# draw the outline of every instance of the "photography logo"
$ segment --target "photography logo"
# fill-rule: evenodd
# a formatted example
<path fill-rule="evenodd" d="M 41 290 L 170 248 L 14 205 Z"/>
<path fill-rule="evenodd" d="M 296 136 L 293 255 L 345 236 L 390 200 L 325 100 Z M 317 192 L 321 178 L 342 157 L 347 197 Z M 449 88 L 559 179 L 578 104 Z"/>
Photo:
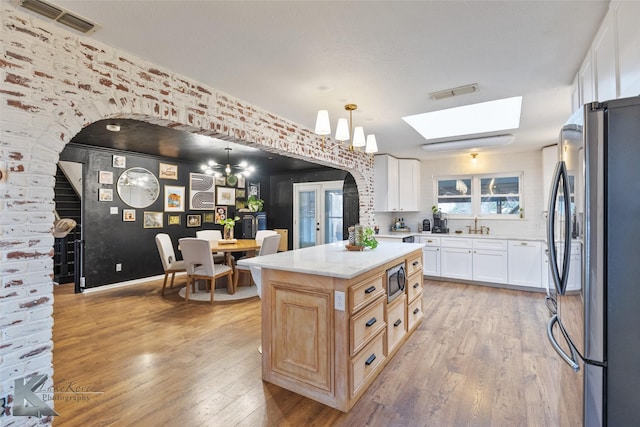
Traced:
<path fill-rule="evenodd" d="M 26 382 L 24 378 L 14 380 L 15 384 L 13 412 L 13 416 L 32 416 L 36 417 L 49 416 L 57 416 L 59 415 L 40 398 L 35 394 L 41 392 L 41 388 L 47 379 L 48 375 L 35 375 Z"/>

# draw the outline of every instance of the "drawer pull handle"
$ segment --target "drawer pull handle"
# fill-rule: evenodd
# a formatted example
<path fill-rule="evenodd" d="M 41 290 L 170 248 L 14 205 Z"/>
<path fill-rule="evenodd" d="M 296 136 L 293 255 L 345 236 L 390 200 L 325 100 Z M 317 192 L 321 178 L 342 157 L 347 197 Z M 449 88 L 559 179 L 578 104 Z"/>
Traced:
<path fill-rule="evenodd" d="M 377 321 L 378 320 L 374 317 L 372 318 L 367 322 L 366 323 L 366 327 L 370 327 L 376 323 Z"/>
<path fill-rule="evenodd" d="M 414 266 L 412 267 L 417 267 L 415 266 L 419 265 L 419 261 L 414 261 L 412 265 Z"/>
<path fill-rule="evenodd" d="M 414 315 L 420 312 L 419 308 L 415 308 L 417 309 L 414 309 L 413 313 Z"/>
<path fill-rule="evenodd" d="M 368 366 L 372 364 L 376 358 L 376 355 L 374 354 L 372 354 L 365 362 L 366 365 Z"/>
<path fill-rule="evenodd" d="M 433 241 L 431 240 L 427 240 L 428 243 L 433 243 Z"/>
<path fill-rule="evenodd" d="M 402 320 L 398 319 L 398 321 L 397 319 L 395 323 L 394 321 L 394 327 L 395 327 L 399 326 L 402 322 Z"/>
<path fill-rule="evenodd" d="M 526 242 L 521 242 L 520 245 L 526 246 L 529 244 Z"/>
<path fill-rule="evenodd" d="M 365 290 L 365 294 L 369 294 L 375 291 L 375 286 L 372 286 L 370 287 Z"/>
<path fill-rule="evenodd" d="M 418 288 L 420 285 L 419 283 L 415 283 L 413 286 L 414 289 Z"/>

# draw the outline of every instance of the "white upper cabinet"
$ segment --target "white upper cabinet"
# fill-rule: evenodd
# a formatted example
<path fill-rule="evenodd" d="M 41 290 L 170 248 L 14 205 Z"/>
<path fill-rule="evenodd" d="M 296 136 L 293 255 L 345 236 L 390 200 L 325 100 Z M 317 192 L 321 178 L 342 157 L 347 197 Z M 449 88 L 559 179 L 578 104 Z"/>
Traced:
<path fill-rule="evenodd" d="M 614 21 L 616 25 L 618 46 L 618 63 L 619 97 L 627 97 L 640 95 L 640 2 L 627 0 L 613 3 L 611 7 Z"/>
<path fill-rule="evenodd" d="M 418 160 L 410 159 L 398 159 L 389 155 L 376 155 L 374 162 L 374 181 L 375 211 L 419 211 L 420 172 L 420 164 Z"/>
<path fill-rule="evenodd" d="M 572 105 L 575 109 L 575 89 L 579 95 L 579 106 L 594 101 L 604 101 L 613 99 L 640 95 L 640 24 L 640 2 L 635 0 L 614 0 L 609 4 L 609 9 L 576 76 L 577 86 L 575 80 L 572 90 Z"/>
<path fill-rule="evenodd" d="M 593 75 L 594 73 L 595 100 L 604 101 L 617 98 L 616 57 L 614 24 L 611 13 L 608 13 L 605 18 L 597 34 L 593 44 L 592 53 Z"/>

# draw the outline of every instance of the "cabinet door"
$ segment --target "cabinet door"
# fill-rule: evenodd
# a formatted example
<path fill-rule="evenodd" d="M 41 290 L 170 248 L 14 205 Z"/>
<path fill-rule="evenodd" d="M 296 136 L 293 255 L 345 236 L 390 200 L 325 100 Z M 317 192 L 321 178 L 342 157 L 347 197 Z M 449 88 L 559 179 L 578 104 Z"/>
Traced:
<path fill-rule="evenodd" d="M 594 84 L 592 67 L 591 56 L 591 51 L 589 51 L 579 71 L 578 75 L 580 91 L 581 104 L 584 104 L 595 101 L 594 90 Z"/>
<path fill-rule="evenodd" d="M 571 250 L 571 256 L 567 286 L 567 291 L 575 291 L 581 289 L 582 275 L 582 268 L 581 245 L 578 243 L 573 243 Z"/>
<path fill-rule="evenodd" d="M 484 250 L 473 250 L 473 280 L 494 283 L 498 283 L 502 284 L 507 283 L 508 259 L 506 251 Z"/>
<path fill-rule="evenodd" d="M 471 249 L 455 248 L 441 248 L 441 277 L 454 278 L 466 280 L 472 280 L 472 253 Z"/>
<path fill-rule="evenodd" d="M 423 250 L 423 269 L 424 275 L 431 276 L 441 276 L 440 268 L 440 264 L 441 260 L 440 255 L 440 247 L 424 247 Z"/>
<path fill-rule="evenodd" d="M 617 31 L 618 53 L 619 97 L 623 98 L 638 95 L 640 92 L 640 27 L 638 24 L 638 18 L 640 15 L 640 2 L 634 1 L 623 1 L 615 4 L 614 11 Z"/>
<path fill-rule="evenodd" d="M 541 265 L 542 269 L 541 270 L 541 287 L 548 290 L 551 283 L 549 265 L 548 250 L 546 245 L 542 245 L 541 251 L 541 261 L 542 259 Z"/>
<path fill-rule="evenodd" d="M 543 287 L 541 273 L 542 269 L 541 242 L 523 241 L 510 241 L 508 255 L 508 284 L 515 285 L 533 287 Z"/>
<path fill-rule="evenodd" d="M 542 207 L 543 212 L 548 210 L 549 194 L 555 168 L 558 161 L 558 146 L 555 145 L 542 148 L 542 192 L 543 194 Z"/>
<path fill-rule="evenodd" d="M 601 101 L 605 101 L 617 98 L 616 64 L 615 47 L 614 26 L 611 18 L 612 14 L 608 13 L 605 18 L 594 40 L 592 57 L 595 87 L 597 100 Z"/>
<path fill-rule="evenodd" d="M 374 159 L 374 196 L 375 200 L 374 205 L 376 211 L 394 211 L 399 209 L 399 197 L 398 190 L 399 186 L 398 163 L 398 159 L 388 155 L 377 155 Z"/>
<path fill-rule="evenodd" d="M 398 159 L 398 184 L 399 210 L 404 211 L 419 211 L 419 206 L 420 170 L 420 165 L 419 161 L 411 159 Z"/>

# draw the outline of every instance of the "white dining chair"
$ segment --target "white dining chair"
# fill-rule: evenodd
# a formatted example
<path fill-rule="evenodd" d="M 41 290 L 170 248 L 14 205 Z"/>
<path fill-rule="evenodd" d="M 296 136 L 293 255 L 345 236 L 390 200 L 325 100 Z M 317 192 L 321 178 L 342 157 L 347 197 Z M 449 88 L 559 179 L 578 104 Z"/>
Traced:
<path fill-rule="evenodd" d="M 164 295 L 166 285 L 169 274 L 171 274 L 171 279 L 170 286 L 172 289 L 176 272 L 185 272 L 186 268 L 184 260 L 176 260 L 173 244 L 170 236 L 165 233 L 159 233 L 155 235 L 155 240 L 162 263 L 163 269 L 165 273 L 161 294 Z"/>
<path fill-rule="evenodd" d="M 219 264 L 215 264 L 211 255 L 210 243 L 208 239 L 190 238 L 181 238 L 179 242 L 181 250 L 184 260 L 188 277 L 185 292 L 185 301 L 189 302 L 189 291 L 190 285 L 193 285 L 197 279 L 202 279 L 207 280 L 210 284 L 210 300 L 212 304 L 214 300 L 215 280 L 220 277 L 227 276 L 228 288 L 232 288 L 233 282 L 232 275 L 233 271 L 230 266 Z"/>
<path fill-rule="evenodd" d="M 255 238 L 256 242 L 258 245 L 262 245 L 263 240 L 265 237 L 274 235 L 279 234 L 273 230 L 257 230 Z"/>
<path fill-rule="evenodd" d="M 278 248 L 281 236 L 276 233 L 274 235 L 265 236 L 257 256 L 262 256 L 276 253 Z M 253 281 L 256 285 L 258 296 L 261 296 L 261 282 L 260 278 L 261 274 L 259 267 L 250 267 L 236 264 L 237 276 L 236 280 L 238 280 L 241 273 L 249 273 Z"/>
<path fill-rule="evenodd" d="M 198 230 L 195 237 L 208 240 L 211 242 L 216 242 L 222 239 L 222 235 L 220 230 Z M 221 264 L 226 264 L 226 258 L 224 252 L 217 252 L 213 254 L 214 263 Z"/>

